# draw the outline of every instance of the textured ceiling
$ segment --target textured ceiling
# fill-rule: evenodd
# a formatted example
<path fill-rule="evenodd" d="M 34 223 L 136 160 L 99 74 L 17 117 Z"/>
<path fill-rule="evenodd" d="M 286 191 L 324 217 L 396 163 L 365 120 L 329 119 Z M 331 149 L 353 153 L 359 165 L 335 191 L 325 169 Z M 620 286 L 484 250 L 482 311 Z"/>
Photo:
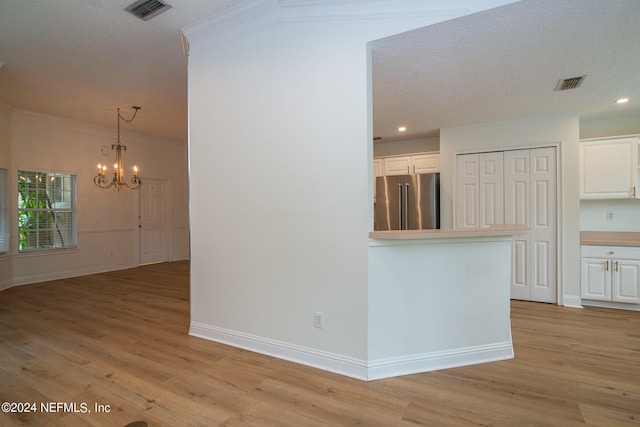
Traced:
<path fill-rule="evenodd" d="M 437 136 L 440 128 L 554 114 L 579 113 L 583 120 L 640 114 L 640 0 L 526 0 L 373 42 L 374 116 L 374 135 L 389 140 L 403 136 L 396 129 L 406 125 L 408 134 Z M 586 75 L 587 79 L 578 89 L 559 92 L 553 91 L 559 79 Z M 619 105 L 613 101 L 622 96 L 630 97 L 631 103 Z"/>
<path fill-rule="evenodd" d="M 6 63 L 0 70 L 0 100 L 16 107 L 61 117 L 105 125 L 112 127 L 116 125 L 116 110 L 119 106 L 128 115 L 127 107 L 138 104 L 142 109 L 135 121 L 128 125 L 127 129 L 177 141 L 187 142 L 187 59 L 183 51 L 180 28 L 225 9 L 238 0 L 167 0 L 173 8 L 147 21 L 142 21 L 123 10 L 135 0 L 0 0 L 0 61 Z"/>
<path fill-rule="evenodd" d="M 620 115 L 640 115 L 640 0 L 525 0 L 374 42 L 374 133 L 388 140 L 398 138 L 397 126 L 408 126 L 407 134 L 402 136 L 437 135 L 439 128 L 516 118 L 570 112 L 576 112 L 592 118 Z M 0 0 L 0 62 L 6 63 L 0 70 L 0 101 L 16 107 L 51 115 L 114 127 L 117 107 L 143 106 L 137 120 L 127 125 L 128 130 L 144 133 L 179 142 L 187 140 L 187 73 L 180 29 L 241 2 L 232 0 L 168 0 L 172 8 L 148 21 L 141 21 L 123 10 L 134 0 Z M 558 78 L 589 75 L 580 89 L 569 92 L 552 92 Z M 624 106 L 615 105 L 612 100 L 623 95 L 630 97 L 632 102 Z"/>

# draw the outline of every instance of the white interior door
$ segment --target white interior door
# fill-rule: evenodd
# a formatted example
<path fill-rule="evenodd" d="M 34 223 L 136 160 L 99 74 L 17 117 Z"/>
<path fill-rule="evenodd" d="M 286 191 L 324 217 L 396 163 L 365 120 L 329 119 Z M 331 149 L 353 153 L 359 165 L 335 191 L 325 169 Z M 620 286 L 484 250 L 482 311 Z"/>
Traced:
<path fill-rule="evenodd" d="M 169 231 L 167 217 L 167 180 L 162 180 L 145 178 L 140 189 L 139 199 L 140 203 L 139 210 L 139 236 L 140 264 L 146 264 L 168 261 Z"/>
<path fill-rule="evenodd" d="M 557 303 L 557 206 L 556 147 L 514 150 L 501 152 L 459 155 L 456 159 L 456 165 L 455 224 L 456 228 L 487 226 L 494 224 L 518 224 L 530 227 L 529 235 L 514 238 L 512 253 L 512 267 L 511 298 L 516 299 Z"/>
<path fill-rule="evenodd" d="M 479 221 L 480 227 L 488 227 L 495 224 L 504 224 L 504 193 L 503 152 L 480 153 L 479 160 L 480 165 L 479 186 Z"/>
<path fill-rule="evenodd" d="M 455 228 L 477 228 L 479 225 L 479 154 L 456 155 L 457 180 L 456 185 L 456 201 Z"/>
<path fill-rule="evenodd" d="M 531 197 L 530 186 L 530 150 L 515 150 L 504 152 L 505 165 L 504 169 L 505 175 L 505 223 L 530 226 L 530 201 Z M 511 298 L 516 299 L 529 300 L 531 296 L 530 269 L 530 235 L 514 237 L 512 248 Z"/>
<path fill-rule="evenodd" d="M 532 149 L 530 154 L 531 164 L 531 223 L 530 227 L 531 251 L 531 301 L 557 303 L 557 207 L 556 148 L 546 148 Z"/>

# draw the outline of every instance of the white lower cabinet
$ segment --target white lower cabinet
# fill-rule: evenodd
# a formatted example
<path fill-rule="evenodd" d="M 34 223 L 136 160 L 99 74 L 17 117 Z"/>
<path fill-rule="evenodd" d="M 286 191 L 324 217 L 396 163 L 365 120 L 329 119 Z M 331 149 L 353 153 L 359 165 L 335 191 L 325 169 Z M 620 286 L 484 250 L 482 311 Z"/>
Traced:
<path fill-rule="evenodd" d="M 640 248 L 632 247 L 590 246 L 581 246 L 581 297 L 588 300 L 607 301 L 623 303 L 640 304 Z"/>

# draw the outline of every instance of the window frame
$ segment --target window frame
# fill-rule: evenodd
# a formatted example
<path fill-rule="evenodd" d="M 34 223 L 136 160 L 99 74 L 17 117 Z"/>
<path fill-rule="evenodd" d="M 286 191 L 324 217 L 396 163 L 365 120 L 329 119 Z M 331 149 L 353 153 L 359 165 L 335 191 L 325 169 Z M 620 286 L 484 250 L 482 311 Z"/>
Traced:
<path fill-rule="evenodd" d="M 10 240 L 9 225 L 9 195 L 8 186 L 9 172 L 7 168 L 0 168 L 0 255 L 5 255 L 9 253 L 9 244 Z"/>
<path fill-rule="evenodd" d="M 17 172 L 17 203 L 18 253 L 22 254 L 43 251 L 77 249 L 77 174 L 51 171 L 46 172 L 21 168 Z M 65 217 L 69 218 L 61 223 L 57 219 Z M 66 202 L 59 206 L 59 200 Z M 25 186 L 26 179 L 29 179 L 29 184 Z M 22 198 L 26 191 L 29 196 Z M 25 206 L 25 199 L 30 206 Z M 67 182 L 70 188 L 64 187 Z"/>

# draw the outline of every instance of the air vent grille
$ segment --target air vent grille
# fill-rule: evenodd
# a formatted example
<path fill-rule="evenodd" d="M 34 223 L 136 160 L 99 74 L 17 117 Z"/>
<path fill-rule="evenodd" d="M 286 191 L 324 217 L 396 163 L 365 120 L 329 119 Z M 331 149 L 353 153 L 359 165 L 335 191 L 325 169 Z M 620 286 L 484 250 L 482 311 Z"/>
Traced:
<path fill-rule="evenodd" d="M 569 90 L 578 88 L 583 82 L 586 78 L 586 74 L 582 76 L 569 78 L 559 80 L 554 90 L 557 91 Z"/>
<path fill-rule="evenodd" d="M 125 10 L 135 16 L 145 21 L 148 20 L 169 9 L 171 6 L 161 1 L 157 0 L 139 0 L 127 7 Z"/>

